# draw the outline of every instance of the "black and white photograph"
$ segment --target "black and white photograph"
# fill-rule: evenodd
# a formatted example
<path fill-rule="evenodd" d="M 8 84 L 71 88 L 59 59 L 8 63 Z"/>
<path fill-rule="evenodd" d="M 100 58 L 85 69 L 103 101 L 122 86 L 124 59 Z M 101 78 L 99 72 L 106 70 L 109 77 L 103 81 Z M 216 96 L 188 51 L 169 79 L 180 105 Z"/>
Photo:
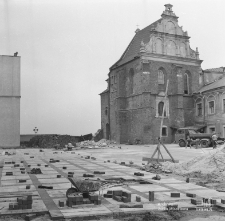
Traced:
<path fill-rule="evenodd" d="M 225 28 L 225 1 L 221 0 L 29 0 L 0 0 L 0 221 L 151 221 L 225 221 Z"/>

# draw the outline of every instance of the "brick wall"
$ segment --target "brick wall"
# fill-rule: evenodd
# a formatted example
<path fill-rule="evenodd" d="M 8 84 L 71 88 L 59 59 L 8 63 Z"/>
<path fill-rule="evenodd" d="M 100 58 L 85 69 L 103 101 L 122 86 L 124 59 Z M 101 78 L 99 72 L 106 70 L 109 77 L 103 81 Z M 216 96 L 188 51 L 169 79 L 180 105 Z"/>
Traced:
<path fill-rule="evenodd" d="M 166 137 L 163 137 L 164 142 L 169 143 L 174 142 L 174 132 L 170 127 L 180 127 L 192 125 L 194 121 L 193 114 L 194 106 L 193 99 L 191 95 L 193 91 L 197 91 L 199 87 L 199 67 L 187 65 L 179 65 L 179 67 L 170 63 L 154 61 L 150 61 L 148 66 L 150 74 L 143 74 L 142 70 L 135 68 L 140 65 L 140 60 L 135 60 L 111 71 L 109 76 L 116 76 L 117 80 L 116 83 L 110 84 L 110 117 L 111 139 L 121 143 L 134 143 L 136 139 L 141 140 L 142 143 L 157 143 L 157 138 L 160 134 L 160 130 L 161 118 L 156 117 L 156 99 L 160 91 L 165 91 L 167 78 L 169 81 L 168 95 L 169 103 L 169 117 L 164 119 L 163 125 L 168 127 L 167 128 L 168 133 Z M 189 76 L 189 89 L 190 95 L 184 95 L 184 81 L 183 81 L 185 72 L 188 72 Z M 158 69 L 162 69 L 165 74 L 165 78 L 164 85 L 158 85 Z"/>

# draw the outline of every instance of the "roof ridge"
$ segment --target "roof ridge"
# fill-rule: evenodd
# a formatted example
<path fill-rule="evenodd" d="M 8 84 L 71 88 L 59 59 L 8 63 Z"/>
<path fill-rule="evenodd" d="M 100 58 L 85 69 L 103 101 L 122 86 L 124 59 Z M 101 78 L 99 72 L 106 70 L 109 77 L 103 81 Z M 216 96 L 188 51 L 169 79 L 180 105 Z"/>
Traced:
<path fill-rule="evenodd" d="M 161 20 L 163 19 L 161 18 L 151 24 L 142 29 L 135 34 L 130 42 L 126 48 L 122 55 L 118 60 L 118 61 L 115 62 L 110 68 L 110 69 L 112 68 L 118 63 L 125 58 L 125 56 L 129 50 L 131 45 L 132 45 L 133 41 L 134 43 L 136 38 L 138 39 L 138 36 L 142 33 L 147 29 L 151 27 L 152 26 L 154 26 Z"/>

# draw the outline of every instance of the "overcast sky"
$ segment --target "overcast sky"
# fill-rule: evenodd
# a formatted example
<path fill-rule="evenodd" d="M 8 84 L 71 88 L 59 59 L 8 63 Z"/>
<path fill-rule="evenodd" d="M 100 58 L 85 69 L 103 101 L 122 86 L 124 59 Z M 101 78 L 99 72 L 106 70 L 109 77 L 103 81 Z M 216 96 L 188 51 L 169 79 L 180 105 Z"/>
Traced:
<path fill-rule="evenodd" d="M 190 43 L 192 49 L 199 48 L 200 59 L 204 60 L 202 64 L 203 69 L 225 66 L 224 60 L 225 54 L 225 46 L 224 42 L 225 36 L 224 25 L 225 17 L 224 8 L 225 0 L 173 0 L 167 1 L 159 0 L 40 0 L 0 0 L 0 55 L 12 55 L 18 50 L 21 60 L 21 134 L 32 134 L 34 127 L 38 127 L 40 134 L 51 133 L 77 135 L 94 133 L 101 127 L 100 110 L 100 93 L 107 88 L 106 81 L 109 67 L 117 61 L 133 37 L 137 26 L 142 29 L 160 18 L 165 4 L 169 3 L 173 4 L 173 10 L 179 18 L 179 24 L 191 36 Z"/>

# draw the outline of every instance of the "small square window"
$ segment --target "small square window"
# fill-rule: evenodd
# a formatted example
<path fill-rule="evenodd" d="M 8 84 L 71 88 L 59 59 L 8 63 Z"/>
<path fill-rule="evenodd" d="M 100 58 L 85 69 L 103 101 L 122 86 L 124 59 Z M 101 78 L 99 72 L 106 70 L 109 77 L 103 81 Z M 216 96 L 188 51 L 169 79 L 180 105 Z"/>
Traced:
<path fill-rule="evenodd" d="M 167 127 L 163 126 L 165 127 L 162 127 L 162 136 L 167 136 Z"/>

